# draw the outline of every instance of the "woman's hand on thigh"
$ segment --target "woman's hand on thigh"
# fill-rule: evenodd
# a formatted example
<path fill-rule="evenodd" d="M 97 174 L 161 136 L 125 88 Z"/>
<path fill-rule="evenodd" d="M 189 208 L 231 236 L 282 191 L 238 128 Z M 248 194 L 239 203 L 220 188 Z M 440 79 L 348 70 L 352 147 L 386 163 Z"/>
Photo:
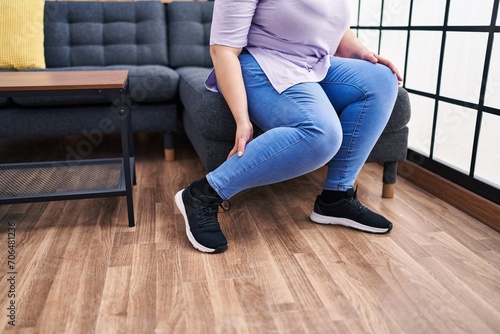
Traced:
<path fill-rule="evenodd" d="M 235 139 L 235 144 L 233 148 L 230 152 L 227 158 L 228 160 L 232 156 L 237 153 L 238 157 L 241 157 L 244 153 L 247 143 L 253 139 L 253 126 L 251 122 L 246 122 L 243 124 L 237 124 L 237 127 Z"/>

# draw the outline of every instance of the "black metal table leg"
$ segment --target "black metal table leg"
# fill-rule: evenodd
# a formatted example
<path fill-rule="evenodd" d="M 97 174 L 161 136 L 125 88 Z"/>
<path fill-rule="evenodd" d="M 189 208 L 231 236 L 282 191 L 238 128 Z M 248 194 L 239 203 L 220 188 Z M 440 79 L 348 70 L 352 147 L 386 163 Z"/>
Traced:
<path fill-rule="evenodd" d="M 122 108 L 120 111 L 121 119 L 121 136 L 123 156 L 124 176 L 126 195 L 127 206 L 129 226 L 134 227 L 135 226 L 134 217 L 134 212 L 132 194 L 132 187 L 133 179 L 135 179 L 135 166 L 131 168 L 131 161 L 129 141 L 129 135 L 131 131 L 131 127 L 129 126 L 130 118 L 130 110 L 127 108 Z M 132 168 L 134 168 L 133 177 L 132 174 Z"/>
<path fill-rule="evenodd" d="M 123 168 L 125 188 L 129 227 L 135 227 L 132 188 L 136 183 L 135 162 L 134 155 L 133 134 L 131 117 L 131 103 L 130 99 L 128 81 L 125 86 L 117 95 L 117 91 L 101 92 L 102 95 L 112 102 L 119 114 L 123 163 Z"/>

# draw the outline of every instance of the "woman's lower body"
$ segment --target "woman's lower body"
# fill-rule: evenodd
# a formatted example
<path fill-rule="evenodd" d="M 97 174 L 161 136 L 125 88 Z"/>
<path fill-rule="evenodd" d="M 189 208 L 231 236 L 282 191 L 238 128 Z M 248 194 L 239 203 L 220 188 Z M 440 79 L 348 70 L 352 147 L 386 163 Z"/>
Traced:
<path fill-rule="evenodd" d="M 382 65 L 360 60 L 331 57 L 331 66 L 324 80 L 318 83 L 300 83 L 279 94 L 272 86 L 256 61 L 248 52 L 239 55 L 247 94 L 250 119 L 265 132 L 248 143 L 243 156 L 234 155 L 206 177 L 176 195 L 176 202 L 185 218 L 188 237 L 196 249 L 208 252 L 219 252 L 227 249 L 227 241 L 220 230 L 216 217 L 217 207 L 222 200 L 226 200 L 245 189 L 284 181 L 310 172 L 328 164 L 328 170 L 322 195 L 317 198 L 311 219 L 318 223 L 344 225 L 375 233 L 387 233 L 393 225 L 383 217 L 368 210 L 357 201 L 353 185 L 364 163 L 383 130 L 391 114 L 397 94 L 397 79 L 390 69 Z"/>

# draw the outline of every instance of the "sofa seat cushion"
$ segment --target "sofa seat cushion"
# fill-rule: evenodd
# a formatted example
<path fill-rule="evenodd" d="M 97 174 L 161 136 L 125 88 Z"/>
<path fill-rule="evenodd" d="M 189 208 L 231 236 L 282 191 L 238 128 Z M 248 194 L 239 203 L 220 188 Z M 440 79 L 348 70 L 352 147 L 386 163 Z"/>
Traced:
<path fill-rule="evenodd" d="M 205 87 L 204 83 L 211 69 L 200 67 L 184 67 L 176 69 L 180 75 L 179 88 L 179 95 L 184 108 L 184 112 L 188 113 L 198 131 L 204 136 L 213 140 L 226 141 L 234 141 L 234 136 L 236 129 L 236 125 L 230 110 L 221 94 L 208 91 Z"/>
<path fill-rule="evenodd" d="M 390 118 L 383 132 L 391 132 L 399 130 L 405 128 L 409 122 L 411 117 L 411 111 L 410 102 L 409 98 L 408 93 L 403 87 L 399 87 L 398 94 L 395 105 Z"/>
<path fill-rule="evenodd" d="M 199 132 L 208 138 L 216 140 L 229 141 L 233 141 L 236 128 L 234 120 L 230 111 L 221 94 L 208 91 L 205 87 L 204 83 L 211 69 L 207 68 L 193 67 L 182 67 L 177 70 L 180 76 L 179 91 L 181 101 L 190 117 L 197 127 Z M 411 113 L 410 103 L 407 91 L 400 87 L 396 103 L 390 118 L 384 132 L 392 132 L 400 130 L 406 127 L 410 119 Z"/>
<path fill-rule="evenodd" d="M 174 101 L 177 95 L 177 89 L 179 80 L 179 76 L 176 71 L 168 67 L 159 65 L 129 66 L 131 65 L 114 65 L 116 66 L 98 67 L 91 67 L 89 66 L 83 67 L 53 68 L 47 69 L 53 71 L 72 71 L 95 70 L 121 70 L 125 69 L 129 70 L 129 89 L 132 102 L 141 103 L 146 103 L 169 102 Z M 19 97 L 13 98 L 14 102 L 26 106 L 66 105 L 96 104 L 109 103 L 104 97 L 97 96 L 76 96 L 38 97 Z"/>

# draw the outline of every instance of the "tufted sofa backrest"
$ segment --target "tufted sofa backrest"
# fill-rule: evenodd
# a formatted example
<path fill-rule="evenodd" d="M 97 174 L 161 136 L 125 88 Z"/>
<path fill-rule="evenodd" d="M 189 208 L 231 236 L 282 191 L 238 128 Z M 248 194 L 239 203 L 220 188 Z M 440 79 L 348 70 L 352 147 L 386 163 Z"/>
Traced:
<path fill-rule="evenodd" d="M 209 42 L 213 8 L 213 2 L 173 2 L 167 5 L 168 32 L 169 44 L 169 58 L 171 67 L 176 68 L 187 66 L 213 67 L 209 49 Z"/>
<path fill-rule="evenodd" d="M 146 65 L 153 64 L 168 65 L 167 36 L 164 5 L 158 1 L 122 2 L 72 2 L 46 1 L 45 6 L 44 26 L 45 32 L 45 59 L 47 67 L 99 66 L 118 65 Z"/>

